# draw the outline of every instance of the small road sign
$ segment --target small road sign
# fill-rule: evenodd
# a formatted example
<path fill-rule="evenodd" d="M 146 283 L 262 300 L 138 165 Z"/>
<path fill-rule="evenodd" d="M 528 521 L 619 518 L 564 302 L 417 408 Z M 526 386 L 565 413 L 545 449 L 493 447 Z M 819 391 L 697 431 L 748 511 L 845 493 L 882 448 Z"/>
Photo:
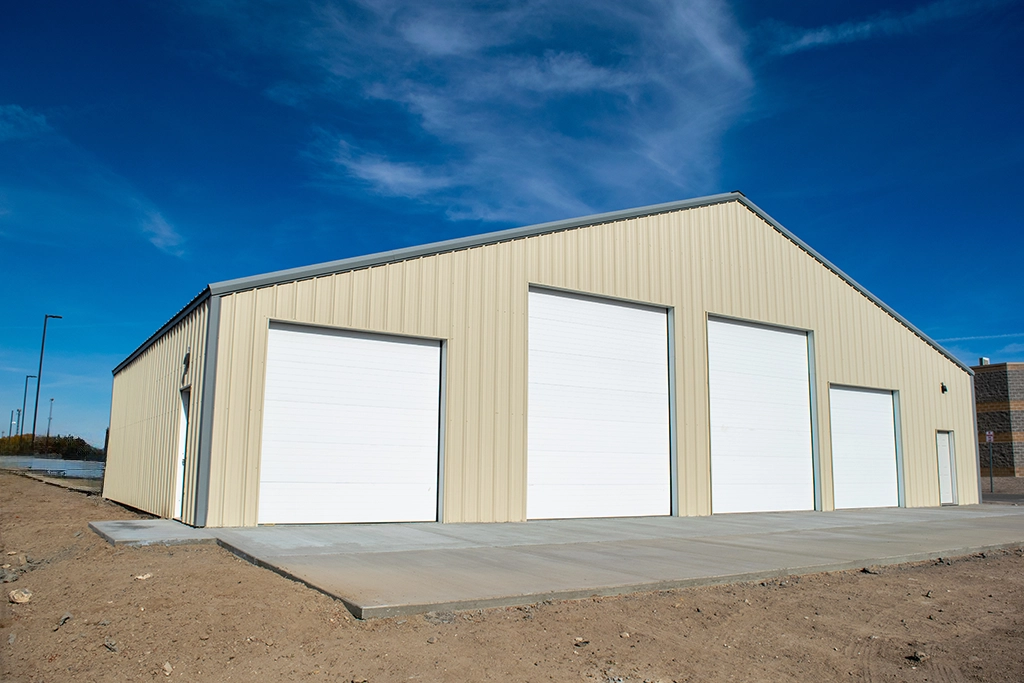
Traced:
<path fill-rule="evenodd" d="M 994 432 L 992 431 L 986 431 L 985 433 L 985 437 L 986 443 L 993 443 L 994 441 Z"/>

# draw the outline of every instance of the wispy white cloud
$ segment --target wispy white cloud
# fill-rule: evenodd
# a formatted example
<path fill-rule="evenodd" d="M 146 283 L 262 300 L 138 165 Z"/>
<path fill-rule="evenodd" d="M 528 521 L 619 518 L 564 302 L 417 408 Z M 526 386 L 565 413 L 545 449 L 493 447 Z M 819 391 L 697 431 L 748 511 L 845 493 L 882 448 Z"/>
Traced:
<path fill-rule="evenodd" d="M 8 105 L 0 105 L 0 142 L 33 137 L 44 134 L 51 133 L 52 129 L 46 120 L 45 116 L 28 111 L 17 105 L 10 104 Z"/>
<path fill-rule="evenodd" d="M 878 37 L 903 35 L 916 32 L 932 24 L 964 17 L 1007 4 L 1008 0 L 939 0 L 904 13 L 883 12 L 864 20 L 847 22 L 809 29 L 774 23 L 768 25 L 768 33 L 771 37 L 772 51 L 783 55 L 827 46 L 866 40 Z"/>
<path fill-rule="evenodd" d="M 996 357 L 1014 359 L 1024 357 L 1024 343 L 1012 343 L 1000 349 Z"/>
<path fill-rule="evenodd" d="M 0 154 L 5 162 L 0 167 L 0 233 L 6 238 L 21 241 L 55 243 L 86 239 L 93 241 L 128 231 L 143 236 L 157 249 L 175 256 L 183 255 L 184 239 L 149 198 L 126 179 L 54 128 L 44 115 L 15 105 L 2 105 L 0 109 Z"/>
<path fill-rule="evenodd" d="M 960 337 L 953 337 L 941 339 L 935 340 L 942 343 L 949 342 L 986 340 L 1010 338 L 1024 337 L 1024 332 L 1020 332 L 1018 333 L 1011 333 L 992 335 L 966 336 Z"/>
<path fill-rule="evenodd" d="M 308 154 L 316 160 L 322 180 L 343 191 L 365 191 L 444 207 L 451 217 L 512 221 L 550 218 L 648 201 L 668 200 L 716 188 L 720 138 L 743 111 L 754 81 L 744 59 L 744 37 L 724 0 L 642 0 L 638 2 L 530 0 L 486 6 L 446 0 L 430 3 L 405 3 L 388 0 L 315 0 L 303 5 L 270 2 L 261 5 L 261 19 L 244 3 L 220 0 L 193 5 L 206 19 L 231 28 L 237 52 L 275 56 L 278 67 L 289 75 L 261 86 L 265 95 L 288 106 L 307 108 L 319 128 Z M 363 113 L 382 120 L 336 123 Z"/>
<path fill-rule="evenodd" d="M 149 241 L 160 250 L 176 256 L 183 255 L 182 245 L 184 241 L 183 237 L 176 231 L 158 211 L 151 209 L 146 211 L 140 223 L 142 231 L 149 237 Z"/>

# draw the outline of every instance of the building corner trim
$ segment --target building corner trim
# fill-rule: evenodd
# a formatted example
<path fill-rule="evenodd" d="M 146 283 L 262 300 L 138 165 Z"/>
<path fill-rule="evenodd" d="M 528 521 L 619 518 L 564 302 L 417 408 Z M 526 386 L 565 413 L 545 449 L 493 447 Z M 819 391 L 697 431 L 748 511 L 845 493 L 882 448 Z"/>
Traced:
<path fill-rule="evenodd" d="M 212 437 L 217 367 L 221 296 L 210 296 L 204 359 L 205 364 L 202 387 L 202 407 L 200 415 L 199 459 L 197 470 L 195 497 L 194 526 L 204 528 L 207 524 L 209 505 L 210 474 L 212 454 Z"/>

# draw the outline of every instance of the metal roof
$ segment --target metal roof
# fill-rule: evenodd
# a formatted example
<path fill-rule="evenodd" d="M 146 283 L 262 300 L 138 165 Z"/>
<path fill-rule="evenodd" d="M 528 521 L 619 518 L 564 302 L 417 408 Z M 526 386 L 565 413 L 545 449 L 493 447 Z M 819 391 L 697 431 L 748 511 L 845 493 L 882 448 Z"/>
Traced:
<path fill-rule="evenodd" d="M 177 313 L 148 338 L 126 358 L 113 369 L 112 374 L 116 375 L 119 372 L 144 352 L 160 338 L 205 301 L 210 298 L 210 289 L 207 287 L 197 295 Z"/>
<path fill-rule="evenodd" d="M 241 291 L 381 265 L 416 258 L 583 227 L 735 201 L 741 203 L 757 215 L 935 349 L 970 375 L 974 374 L 970 367 L 957 358 L 758 207 L 739 191 L 574 218 L 509 229 L 361 256 L 212 283 L 113 370 L 114 375 L 140 355 L 160 337 L 210 296 L 221 296 Z"/>

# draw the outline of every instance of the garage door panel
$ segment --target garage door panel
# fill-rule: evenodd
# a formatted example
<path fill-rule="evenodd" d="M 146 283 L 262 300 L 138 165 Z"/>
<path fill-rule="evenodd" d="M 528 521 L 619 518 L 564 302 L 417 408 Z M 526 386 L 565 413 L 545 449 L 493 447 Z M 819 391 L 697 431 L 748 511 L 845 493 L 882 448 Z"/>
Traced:
<path fill-rule="evenodd" d="M 592 428 L 587 421 L 565 422 L 555 425 L 541 425 L 534 429 L 533 452 L 538 454 L 562 452 L 599 455 L 603 453 L 629 455 L 637 455 L 661 450 L 667 444 L 660 434 L 653 433 L 656 429 L 660 432 L 660 424 L 648 422 L 650 429 L 641 429 L 642 424 L 634 423 L 620 425 L 606 424 Z M 579 433 L 584 430 L 588 431 L 588 439 L 579 439 Z M 535 467 L 540 467 L 539 462 Z"/>
<path fill-rule="evenodd" d="M 383 477 L 387 484 L 404 481 L 435 481 L 438 473 L 422 463 L 434 457 L 432 451 L 424 449 L 416 453 L 408 444 L 388 445 L 368 445 L 359 447 L 359 458 L 361 462 L 355 467 L 349 462 L 349 458 L 339 457 L 337 444 L 302 444 L 303 455 L 298 462 L 288 459 L 270 459 L 261 466 L 261 483 L 309 481 L 307 470 L 301 468 L 308 462 L 317 462 L 316 481 L 328 481 L 365 480 L 380 481 Z M 283 450 L 294 449 L 294 443 L 269 443 L 268 447 Z M 408 456 L 397 460 L 393 454 L 400 447 L 408 452 Z"/>
<path fill-rule="evenodd" d="M 758 482 L 748 483 L 737 482 L 726 489 L 720 488 L 714 494 L 715 513 L 724 512 L 736 513 L 753 512 L 764 512 L 766 505 L 761 501 L 765 484 L 763 480 Z M 772 499 L 770 511 L 804 511 L 814 508 L 807 505 L 808 490 L 806 486 L 796 484 L 790 485 L 772 484 Z"/>
<path fill-rule="evenodd" d="M 804 436 L 808 430 L 809 415 L 805 416 L 797 412 L 798 407 L 802 413 L 803 405 L 792 406 L 792 410 L 779 409 L 787 407 L 769 403 L 719 400 L 714 403 L 719 409 L 719 414 L 742 416 L 742 425 L 739 418 L 727 424 L 720 423 L 716 426 L 720 435 L 727 438 L 730 434 L 742 435 L 746 438 L 756 438 L 756 434 L 775 433 L 774 439 L 787 435 L 790 439 L 805 443 L 810 443 Z"/>
<path fill-rule="evenodd" d="M 581 491 L 589 487 L 595 492 L 601 487 L 612 485 L 602 473 L 592 470 L 581 471 L 581 468 L 573 467 L 567 464 L 549 468 L 537 473 L 532 484 L 537 487 L 552 487 L 551 491 L 560 486 L 565 486 L 567 491 L 577 488 Z M 636 486 L 646 486 L 652 477 L 660 477 L 665 475 L 665 471 L 661 468 L 652 469 L 648 468 L 635 468 L 629 472 L 621 474 L 617 479 L 617 484 Z M 655 501 L 658 509 L 662 510 L 661 501 Z M 663 511 L 656 514 L 664 514 Z"/>
<path fill-rule="evenodd" d="M 433 374 L 423 372 L 422 363 L 424 359 L 437 354 L 425 354 L 416 352 L 405 359 L 410 367 L 403 367 L 397 364 L 384 367 L 372 367 L 369 363 L 341 362 L 330 362 L 324 359 L 318 368 L 310 368 L 307 359 L 285 364 L 279 363 L 275 366 L 274 371 L 268 378 L 271 382 L 276 382 L 280 376 L 286 379 L 297 374 L 305 377 L 314 385 L 324 385 L 333 381 L 332 373 L 342 370 L 348 374 L 349 382 L 354 384 L 371 380 L 382 379 L 401 382 L 408 382 L 412 388 L 418 385 L 417 379 L 428 381 Z M 321 357 L 332 352 L 326 350 L 310 356 Z"/>
<path fill-rule="evenodd" d="M 660 395 L 641 392 L 620 391 L 614 394 L 600 391 L 601 386 L 589 386 L 582 388 L 537 384 L 533 404 L 538 424 L 565 419 L 579 419 L 592 421 L 605 420 L 620 422 L 646 422 L 662 423 L 667 412 L 664 393 Z"/>
<path fill-rule="evenodd" d="M 396 469 L 386 460 L 381 460 L 380 463 L 356 468 L 348 467 L 342 462 L 338 462 L 333 467 L 327 466 L 318 471 L 316 482 L 300 477 L 302 473 L 293 468 L 277 468 L 276 475 L 266 483 L 299 485 L 306 483 L 319 485 L 333 482 L 339 484 L 356 482 L 372 484 L 386 478 L 388 486 L 404 486 L 411 485 L 431 490 L 437 488 L 434 483 L 425 484 L 423 483 L 436 481 L 436 473 L 425 468 L 411 467 Z M 352 491 L 345 494 L 350 495 Z"/>
<path fill-rule="evenodd" d="M 298 523 L 428 521 L 436 519 L 437 499 L 440 369 L 440 342 L 343 333 L 290 326 L 273 326 L 269 330 L 260 476 L 259 523 Z"/>
<path fill-rule="evenodd" d="M 811 437 L 809 364 L 806 333 L 718 320 L 708 320 L 708 356 L 712 467 L 712 512 L 741 512 L 814 509 L 814 480 Z"/>
<path fill-rule="evenodd" d="M 548 293 L 531 292 L 529 322 L 528 472 L 527 516 L 533 518 L 663 515 L 671 511 L 669 469 L 667 316 L 666 311 Z"/>
<path fill-rule="evenodd" d="M 370 406 L 362 405 L 298 403 L 269 402 L 265 421 L 270 426 L 284 428 L 298 420 L 314 423 L 318 420 L 324 420 L 315 431 L 290 434 L 291 438 L 302 441 L 330 439 L 335 435 L 356 438 L 370 434 L 391 438 L 419 438 L 417 428 L 425 428 L 436 423 L 438 410 L 410 409 L 396 402 L 390 406 L 384 402 Z M 394 424 L 380 408 L 387 407 L 402 411 L 403 422 L 408 430 L 394 430 Z"/>
<path fill-rule="evenodd" d="M 632 353 L 651 353 L 653 362 L 635 361 L 626 357 L 610 358 L 603 356 L 592 356 L 571 352 L 540 352 L 531 354 L 532 365 L 539 373 L 538 384 L 558 385 L 556 371 L 562 370 L 573 375 L 573 387 L 602 386 L 613 383 L 644 393 L 639 388 L 647 385 L 643 383 L 629 383 L 624 381 L 639 377 L 660 381 L 664 380 L 665 361 L 658 357 L 665 349 L 648 350 L 644 349 L 633 349 Z M 539 378 L 551 378 L 546 381 Z"/>
<path fill-rule="evenodd" d="M 346 498 L 349 510 L 345 521 L 351 523 L 396 522 L 405 521 L 388 499 L 374 495 L 372 488 L 362 481 L 344 482 L 269 483 L 261 486 L 261 497 L 265 493 L 280 503 L 274 509 L 276 524 L 299 524 L 310 523 L 310 519 L 329 519 L 337 513 L 336 501 L 338 487 L 347 489 Z M 436 496 L 436 487 L 428 487 L 421 483 L 402 486 L 393 486 L 394 494 L 403 498 L 418 499 Z"/>
<path fill-rule="evenodd" d="M 783 469 L 803 468 L 807 463 L 803 457 L 796 458 L 764 457 L 753 459 L 744 457 L 740 458 L 718 457 L 715 461 L 715 465 L 721 469 L 733 470 L 728 480 L 730 485 L 749 484 L 754 483 L 763 486 L 766 481 L 775 482 L 771 485 L 775 488 L 787 486 L 803 486 L 802 482 L 798 483 L 782 481 L 778 481 L 778 470 Z"/>
<path fill-rule="evenodd" d="M 266 385 L 268 401 L 272 403 L 301 403 L 334 406 L 400 407 L 411 408 L 422 406 L 425 399 L 436 396 L 437 388 L 431 386 L 436 379 L 436 374 L 426 375 L 407 373 L 354 371 L 345 366 L 325 366 L 318 367 L 315 376 L 298 372 L 282 373 L 277 377 L 269 377 Z M 340 387 L 364 387 L 363 392 L 341 394 L 336 390 Z M 401 393 L 391 391 L 377 392 L 377 387 L 406 387 Z M 336 375 L 345 375 L 345 381 L 341 383 L 336 379 Z M 311 396 L 318 397 L 314 401 Z"/>
<path fill-rule="evenodd" d="M 898 505 L 899 498 L 896 453 L 893 393 L 847 387 L 832 387 L 829 392 L 831 429 L 833 488 L 836 508 L 892 507 Z"/>
<path fill-rule="evenodd" d="M 632 485 L 617 483 L 589 484 L 576 486 L 563 484 L 548 486 L 534 484 L 534 494 L 553 502 L 546 509 L 545 519 L 567 518 L 655 516 L 667 515 L 664 506 L 658 498 L 651 499 L 649 485 Z"/>

